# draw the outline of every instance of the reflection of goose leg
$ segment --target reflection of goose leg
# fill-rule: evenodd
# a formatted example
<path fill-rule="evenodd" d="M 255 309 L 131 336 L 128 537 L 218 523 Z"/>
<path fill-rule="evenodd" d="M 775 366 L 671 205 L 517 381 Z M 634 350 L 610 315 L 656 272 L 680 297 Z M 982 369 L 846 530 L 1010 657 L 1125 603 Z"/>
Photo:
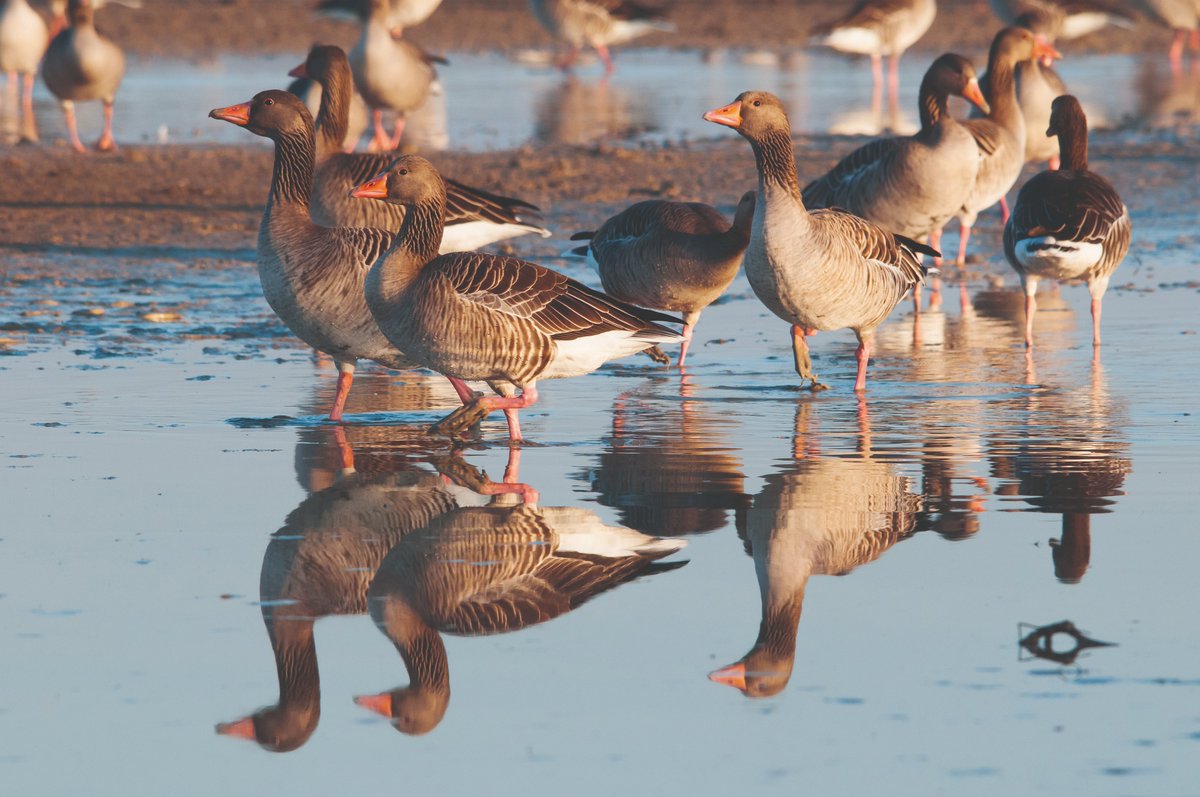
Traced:
<path fill-rule="evenodd" d="M 354 456 L 352 447 L 349 444 L 344 426 L 339 425 L 334 428 L 334 439 L 338 449 L 341 468 L 340 478 L 355 472 Z"/>
<path fill-rule="evenodd" d="M 801 388 L 803 388 L 805 379 L 811 381 L 809 389 L 815 392 L 828 389 L 828 386 L 821 384 L 818 380 L 817 375 L 813 372 L 811 358 L 806 340 L 807 336 L 815 334 L 816 330 L 804 329 L 794 324 L 791 328 L 795 366 L 797 372 L 801 378 Z"/>
<path fill-rule="evenodd" d="M 502 482 L 498 483 L 490 482 L 482 487 L 480 493 L 486 495 L 515 494 L 521 496 L 524 503 L 531 506 L 535 506 L 540 498 L 538 491 L 529 485 L 519 482 L 519 472 L 521 449 L 517 447 L 511 447 Z"/>

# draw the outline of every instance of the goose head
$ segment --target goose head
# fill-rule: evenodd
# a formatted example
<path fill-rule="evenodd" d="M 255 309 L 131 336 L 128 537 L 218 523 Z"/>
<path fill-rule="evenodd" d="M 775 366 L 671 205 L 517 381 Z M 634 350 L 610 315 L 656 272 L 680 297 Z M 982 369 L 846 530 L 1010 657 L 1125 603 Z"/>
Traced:
<path fill-rule="evenodd" d="M 423 157 L 412 155 L 405 155 L 396 159 L 385 171 L 350 192 L 353 197 L 380 199 L 393 204 L 409 206 L 420 205 L 438 201 L 445 202 L 446 189 L 443 179 L 433 164 Z"/>
<path fill-rule="evenodd" d="M 324 86 L 328 80 L 330 76 L 335 70 L 344 69 L 346 75 L 350 74 L 349 62 L 344 50 L 336 45 L 314 45 L 310 50 L 305 61 L 287 73 L 292 77 L 313 79 Z"/>
<path fill-rule="evenodd" d="M 1011 26 L 1001 30 L 994 38 L 989 56 L 989 69 L 993 69 L 996 64 L 1004 63 L 1011 67 L 1021 62 L 1042 58 L 1061 59 L 1062 55 L 1048 41 L 1044 35 L 1037 34 L 1024 27 Z"/>
<path fill-rule="evenodd" d="M 736 688 L 747 697 L 756 698 L 773 696 L 781 692 L 790 680 L 794 662 L 794 650 L 773 652 L 769 645 L 757 645 L 742 660 L 708 674 L 709 680 Z"/>
<path fill-rule="evenodd" d="M 729 105 L 706 112 L 703 116 L 704 120 L 731 127 L 749 140 L 760 140 L 769 134 L 781 130 L 790 131 L 790 125 L 782 101 L 773 93 L 762 91 L 747 91 L 742 93 Z"/>
<path fill-rule="evenodd" d="M 282 706 L 271 706 L 236 721 L 218 724 L 215 729 L 218 734 L 255 741 L 264 749 L 274 752 L 290 752 L 305 744 L 317 726 L 319 715 L 319 705 L 315 710 L 289 709 Z"/>
<path fill-rule="evenodd" d="M 208 116 L 241 126 L 258 135 L 273 139 L 289 134 L 302 133 L 313 126 L 311 115 L 301 100 L 291 93 L 281 90 L 268 90 L 256 94 L 252 100 L 235 105 L 211 110 Z"/>
<path fill-rule="evenodd" d="M 947 52 L 934 61 L 927 71 L 925 79 L 930 87 L 939 94 L 960 96 L 975 105 L 985 114 L 990 113 L 990 107 L 981 91 L 975 69 L 969 60 L 962 56 Z"/>
<path fill-rule="evenodd" d="M 355 703 L 387 718 L 396 729 L 408 735 L 422 735 L 434 729 L 442 720 L 449 702 L 449 691 L 422 689 L 411 686 L 373 695 L 358 696 L 354 698 Z"/>
<path fill-rule="evenodd" d="M 1082 124 L 1086 136 L 1086 116 L 1077 98 L 1071 95 L 1061 95 L 1052 101 L 1049 125 L 1046 132 L 1047 137 L 1054 137 L 1069 129 L 1076 129 Z"/>
<path fill-rule="evenodd" d="M 1016 19 L 1013 24 L 1017 27 L 1025 28 L 1035 35 L 1035 37 L 1048 44 L 1053 44 L 1062 26 L 1062 18 L 1053 16 L 1046 8 L 1027 7 Z M 1046 53 L 1039 57 L 1040 63 L 1046 67 L 1051 67 L 1056 56 Z"/>

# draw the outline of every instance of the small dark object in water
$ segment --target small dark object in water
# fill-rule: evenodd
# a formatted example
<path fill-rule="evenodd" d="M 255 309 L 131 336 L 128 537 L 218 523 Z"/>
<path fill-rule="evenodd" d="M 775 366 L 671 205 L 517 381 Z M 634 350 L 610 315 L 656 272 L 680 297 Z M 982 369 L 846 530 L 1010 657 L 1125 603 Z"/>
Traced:
<path fill-rule="evenodd" d="M 1019 633 L 1028 627 L 1034 629 L 1021 638 L 1019 643 L 1022 648 L 1035 657 L 1053 661 L 1065 666 L 1072 664 L 1081 652 L 1089 648 L 1108 646 L 1113 646 L 1117 644 L 1093 639 L 1086 636 L 1068 619 L 1053 624 L 1037 627 L 1027 623 L 1019 623 Z M 1073 639 L 1075 644 L 1072 648 L 1061 651 L 1055 650 L 1054 637 L 1058 634 L 1065 634 Z"/>

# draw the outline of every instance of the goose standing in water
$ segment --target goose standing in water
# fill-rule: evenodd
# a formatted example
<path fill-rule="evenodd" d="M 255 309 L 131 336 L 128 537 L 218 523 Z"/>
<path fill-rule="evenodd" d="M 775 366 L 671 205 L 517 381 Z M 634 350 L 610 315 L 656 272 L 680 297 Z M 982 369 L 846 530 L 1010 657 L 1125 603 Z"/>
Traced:
<path fill-rule="evenodd" d="M 1144 13 L 1151 22 L 1174 31 L 1175 36 L 1169 54 L 1173 74 L 1182 73 L 1182 60 L 1185 43 L 1190 35 L 1193 51 L 1200 45 L 1200 4 L 1192 0 L 1134 0 L 1134 4 Z"/>
<path fill-rule="evenodd" d="M 350 104 L 354 95 L 352 74 L 346 55 L 338 46 L 316 45 L 310 51 L 305 62 L 289 72 L 292 76 L 311 78 L 321 87 L 321 102 L 315 121 L 317 139 L 313 194 L 311 209 L 313 221 L 326 226 L 373 227 L 398 232 L 404 217 L 403 207 L 381 202 L 365 202 L 349 197 L 350 190 L 386 169 L 396 155 L 389 153 L 345 153 L 339 147 L 348 123 Z M 488 244 L 533 232 L 547 238 L 551 232 L 533 222 L 540 220 L 538 208 L 522 200 L 494 194 L 447 179 L 447 214 L 441 252 L 473 250 Z"/>
<path fill-rule="evenodd" d="M 754 153 L 758 172 L 758 192 L 750 241 L 744 260 L 747 277 L 758 298 L 773 312 L 791 325 L 795 365 L 802 382 L 811 379 L 812 389 L 823 389 L 812 369 L 806 337 L 820 330 L 852 329 L 858 337 L 856 391 L 864 391 L 873 332 L 912 288 L 923 283 L 927 269 L 921 262 L 921 254 L 939 255 L 937 250 L 889 231 L 850 213 L 830 209 L 807 212 L 797 179 L 789 121 L 780 99 L 769 92 L 746 91 L 729 105 L 706 113 L 703 119 L 733 128 L 748 140 Z"/>
<path fill-rule="evenodd" d="M 633 0 L 529 0 L 535 18 L 551 35 L 568 43 L 571 49 L 558 65 L 565 71 L 573 65 L 582 47 L 586 45 L 594 48 L 604 64 L 606 76 L 614 71 L 614 65 L 607 46 L 623 43 L 651 32 L 674 32 L 674 25 L 663 20 L 664 10 L 653 8 Z"/>
<path fill-rule="evenodd" d="M 1007 258 L 1020 277 L 1025 294 L 1025 345 L 1031 348 L 1038 282 L 1043 278 L 1086 281 L 1091 297 L 1094 347 L 1101 344 L 1100 326 L 1102 300 L 1111 276 L 1128 251 L 1131 237 L 1130 213 L 1111 184 L 1088 168 L 1086 117 L 1076 98 L 1068 95 L 1055 99 L 1047 134 L 1058 137 L 1062 160 L 1061 169 L 1037 174 L 1022 187 L 1004 232 L 1004 249 Z"/>
<path fill-rule="evenodd" d="M 681 342 L 682 336 L 655 322 L 682 323 L 677 318 L 627 305 L 544 267 L 514 258 L 480 253 L 437 254 L 441 242 L 446 199 L 445 183 L 429 161 L 411 154 L 397 159 L 386 173 L 356 189 L 353 195 L 406 205 L 405 221 L 393 247 L 373 266 L 366 282 L 366 301 L 386 336 L 423 366 L 456 379 L 486 381 L 502 396 L 477 398 L 436 425 L 433 432 L 455 434 L 495 409 L 505 410 L 511 442 L 522 440 L 517 411 L 536 402 L 538 380 L 587 374 L 606 362 L 663 343 Z"/>
<path fill-rule="evenodd" d="M 72 146 L 79 152 L 86 152 L 77 132 L 74 104 L 80 101 L 101 100 L 104 108 L 104 130 L 95 147 L 102 152 L 116 148 L 112 132 L 113 104 L 125 70 L 125 55 L 118 46 L 99 34 L 93 25 L 94 7 L 92 0 L 70 0 L 67 7 L 70 26 L 57 34 L 47 48 L 43 65 L 43 78 L 48 88 L 60 100 Z"/>
<path fill-rule="evenodd" d="M 702 311 L 725 291 L 736 275 L 749 240 L 755 205 L 755 192 L 748 192 L 740 199 L 732 225 L 715 209 L 705 204 L 650 200 L 637 203 L 608 220 L 595 231 L 576 233 L 571 240 L 589 240 L 589 244 L 574 252 L 586 256 L 599 273 L 604 290 L 617 299 L 650 308 L 683 313 L 684 327 L 678 366 L 683 367 L 694 329 Z"/>
<path fill-rule="evenodd" d="M 19 78 L 23 83 L 21 94 L 22 138 L 37 141 L 36 124 L 33 113 L 32 92 L 38 66 L 46 50 L 49 39 L 48 29 L 42 17 L 28 4 L 28 0 L 3 0 L 0 10 L 0 70 L 5 73 L 7 102 L 12 103 L 11 112 L 15 117 Z"/>

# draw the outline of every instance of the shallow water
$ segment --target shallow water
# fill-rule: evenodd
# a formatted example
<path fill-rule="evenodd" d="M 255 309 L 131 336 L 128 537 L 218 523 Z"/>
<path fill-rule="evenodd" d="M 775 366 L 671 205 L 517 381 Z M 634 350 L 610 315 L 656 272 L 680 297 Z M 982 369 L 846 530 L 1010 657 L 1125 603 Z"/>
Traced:
<path fill-rule="evenodd" d="M 847 332 L 815 338 L 815 367 L 832 389 L 817 396 L 795 390 L 786 327 L 760 307 L 741 276 L 726 299 L 704 312 L 685 378 L 634 357 L 585 378 L 547 383 L 523 427 L 535 444 L 520 450 L 519 479 L 540 492 L 542 538 L 482 551 L 451 546 L 483 541 L 479 468 L 499 482 L 510 456 L 495 418 L 457 461 L 422 429 L 454 406 L 452 391 L 434 377 L 364 370 L 354 386 L 344 435 L 320 420 L 333 392 L 333 370 L 296 345 L 265 307 L 249 262 L 215 264 L 86 253 L 50 276 L 35 264 L 12 270 L 0 296 L 4 526 L 0 554 L 8 565 L 0 602 L 5 689 L 0 701 L 0 779 L 12 793 L 91 794 L 119 781 L 123 794 L 328 793 L 395 787 L 409 793 L 612 793 L 636 782 L 661 793 L 1039 793 L 1191 795 L 1200 731 L 1200 643 L 1193 632 L 1200 404 L 1181 364 L 1197 362 L 1195 187 L 1179 174 L 1158 201 L 1131 191 L 1136 245 L 1105 300 L 1103 356 L 1093 364 L 1086 290 L 1043 291 L 1034 356 L 1025 360 L 1016 291 L 979 282 L 965 313 L 948 291 L 946 313 L 897 314 L 880 330 L 867 401 L 852 397 L 853 337 Z M 499 571 L 599 522 L 687 541 L 663 566 L 570 607 L 514 613 L 507 634 L 433 633 L 429 650 L 443 645 L 450 692 L 412 712 L 410 737 L 352 700 L 408 684 L 405 662 L 376 622 L 405 601 L 437 602 L 431 569 Z M 317 702 L 311 666 L 286 669 L 282 702 L 291 710 L 270 739 L 278 754 L 213 730 L 280 701 L 281 689 L 264 617 L 282 645 L 313 638 L 321 683 Z M 705 677 L 752 649 L 767 595 L 804 613 L 775 626 L 781 657 L 750 669 L 771 696 L 752 700 Z M 1055 638 L 1059 661 L 1032 658 L 1017 642 L 1030 628 L 1066 619 L 1104 646 L 1085 649 L 1068 665 L 1073 641 Z M 512 498 L 499 497 L 493 516 L 513 520 Z M 1011 284 L 993 250 L 985 269 Z M 593 282 L 575 262 L 551 263 Z"/>
<path fill-rule="evenodd" d="M 777 92 L 787 103 L 797 133 L 876 134 L 886 128 L 909 131 L 917 128 L 916 92 L 929 58 L 917 53 L 902 60 L 899 109 L 872 108 L 869 65 L 818 50 L 786 54 L 727 51 L 697 52 L 650 49 L 619 53 L 617 72 L 609 82 L 598 80 L 598 66 L 582 66 L 577 77 L 568 78 L 538 62 L 546 53 L 519 54 L 524 62 L 496 54 L 455 54 L 439 72 L 444 91 L 410 119 L 409 142 L 425 149 L 490 150 L 541 142 L 661 142 L 713 137 L 713 128 L 695 111 L 724 104 L 749 87 Z M 246 143 L 247 133 L 209 119 L 196 111 L 238 102 L 267 87 L 287 87 L 286 72 L 304 57 L 294 56 L 253 57 L 224 55 L 204 63 L 177 61 L 132 61 L 117 103 L 115 128 L 118 140 L 129 142 L 205 142 Z M 1165 58 L 1156 56 L 1078 55 L 1060 62 L 1059 73 L 1085 104 L 1092 128 L 1117 126 L 1154 130 L 1195 126 L 1200 120 L 1200 71 L 1172 77 Z M 61 113 L 40 81 L 35 94 L 35 111 L 44 138 L 65 138 Z M 100 109 L 95 103 L 79 107 L 81 135 L 86 141 L 99 135 Z M 16 133 L 15 120 L 8 118 L 5 130 Z"/>

